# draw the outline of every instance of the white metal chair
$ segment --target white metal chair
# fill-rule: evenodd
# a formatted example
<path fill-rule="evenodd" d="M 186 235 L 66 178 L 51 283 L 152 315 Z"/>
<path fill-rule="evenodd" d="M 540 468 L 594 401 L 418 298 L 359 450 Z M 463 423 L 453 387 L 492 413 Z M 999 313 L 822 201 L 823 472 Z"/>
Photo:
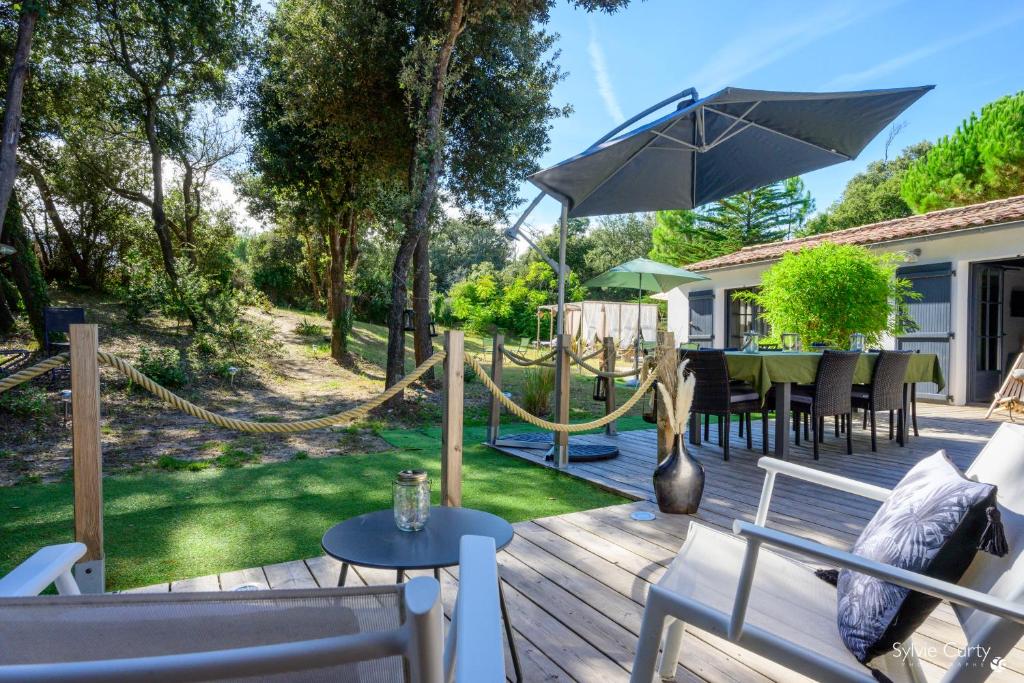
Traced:
<path fill-rule="evenodd" d="M 80 543 L 44 548 L 0 581 L 0 596 L 0 610 L 0 682 L 61 681 L 140 681 L 275 680 L 409 681 L 413 683 L 496 682 L 505 680 L 495 547 L 491 537 L 464 536 L 461 542 L 459 593 L 446 644 L 439 583 L 433 577 L 417 577 L 401 585 L 269 591 L 102 595 L 79 595 L 69 570 L 85 549 Z M 62 596 L 29 597 L 56 581 Z"/>
<path fill-rule="evenodd" d="M 884 502 L 891 490 L 776 459 L 762 458 L 758 465 L 767 471 L 755 524 L 736 521 L 731 535 L 691 522 L 683 547 L 661 581 L 649 592 L 631 679 L 632 683 L 650 683 L 657 667 L 663 679 L 674 677 L 685 623 L 727 639 L 816 680 L 877 683 L 870 669 L 856 660 L 841 641 L 836 622 L 836 588 L 814 576 L 814 568 L 762 547 L 768 545 L 830 567 L 850 568 L 951 602 L 969 644 L 943 677 L 944 683 L 984 681 L 1024 634 L 1024 452 L 1024 426 L 1003 424 L 966 472 L 969 477 L 998 486 L 998 502 L 1010 552 L 1002 559 L 980 551 L 958 585 L 876 562 L 765 526 L 776 476 L 783 475 Z M 877 658 L 871 665 L 894 681 L 925 681 L 916 648 L 903 642 L 904 654 Z M 661 665 L 657 666 L 658 650 L 666 627 Z"/>

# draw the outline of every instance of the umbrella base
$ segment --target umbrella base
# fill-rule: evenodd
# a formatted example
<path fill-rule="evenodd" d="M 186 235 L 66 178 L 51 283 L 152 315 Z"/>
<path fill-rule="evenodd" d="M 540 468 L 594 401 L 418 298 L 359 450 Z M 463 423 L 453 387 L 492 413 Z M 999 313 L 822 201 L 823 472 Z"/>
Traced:
<path fill-rule="evenodd" d="M 589 444 L 575 443 L 570 437 L 568 457 L 570 462 L 587 462 L 611 459 L 619 456 L 619 449 L 614 446 L 599 444 Z M 501 437 L 494 445 L 498 447 L 506 447 L 549 450 L 553 442 L 552 434 L 545 432 L 531 432 L 519 434 L 511 434 Z M 552 460 L 548 456 L 546 460 Z"/>

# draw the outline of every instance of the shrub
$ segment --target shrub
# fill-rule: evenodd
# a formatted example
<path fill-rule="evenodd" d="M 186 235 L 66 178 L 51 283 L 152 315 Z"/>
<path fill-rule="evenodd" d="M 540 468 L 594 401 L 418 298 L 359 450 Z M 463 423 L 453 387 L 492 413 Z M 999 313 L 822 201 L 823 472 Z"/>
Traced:
<path fill-rule="evenodd" d="M 165 348 L 152 350 L 146 347 L 141 347 L 135 368 L 159 384 L 166 387 L 179 387 L 185 385 L 188 381 L 188 376 L 183 366 L 181 352 L 174 348 Z"/>
<path fill-rule="evenodd" d="M 528 368 L 524 373 L 523 392 L 523 404 L 527 411 L 536 416 L 546 416 L 550 411 L 550 397 L 555 387 L 555 372 L 553 368 L 540 367 Z"/>
<path fill-rule="evenodd" d="M 860 246 L 825 243 L 816 247 L 785 255 L 782 260 L 763 274 L 761 290 L 734 294 L 737 299 L 752 301 L 763 308 L 762 316 L 776 336 L 788 331 L 799 333 L 805 346 L 818 342 L 840 348 L 848 348 L 850 334 L 857 332 L 864 334 L 869 345 L 879 345 L 884 334 L 899 335 L 913 325 L 907 316 L 906 301 L 921 296 L 911 290 L 911 282 L 896 277 L 898 258 L 895 254 L 875 254 Z"/>
<path fill-rule="evenodd" d="M 0 394 L 0 413 L 6 413 L 14 416 L 26 418 L 41 418 L 51 416 L 55 410 L 54 401 L 49 399 L 44 389 L 31 385 L 24 385 Z"/>
<path fill-rule="evenodd" d="M 317 324 L 305 318 L 304 318 L 294 327 L 294 332 L 300 336 L 309 337 L 320 337 L 323 333 L 321 327 Z"/>
<path fill-rule="evenodd" d="M 180 459 L 168 455 L 164 455 L 159 458 L 156 464 L 158 468 L 170 471 L 201 471 L 210 468 L 210 461 L 199 461 Z"/>

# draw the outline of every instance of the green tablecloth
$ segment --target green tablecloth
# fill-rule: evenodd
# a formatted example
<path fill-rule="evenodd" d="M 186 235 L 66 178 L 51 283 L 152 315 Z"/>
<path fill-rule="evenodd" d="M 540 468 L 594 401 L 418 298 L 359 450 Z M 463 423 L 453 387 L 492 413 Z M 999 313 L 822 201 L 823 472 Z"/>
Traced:
<path fill-rule="evenodd" d="M 798 384 L 813 384 L 821 353 L 809 352 L 767 352 L 758 353 L 726 352 L 730 379 L 749 382 L 763 399 L 774 382 L 790 382 Z M 938 358 L 935 354 L 915 353 L 911 357 L 906 376 L 906 383 L 934 382 L 940 391 L 946 386 Z M 877 354 L 863 353 L 859 357 L 853 383 L 860 384 L 869 383 Z"/>

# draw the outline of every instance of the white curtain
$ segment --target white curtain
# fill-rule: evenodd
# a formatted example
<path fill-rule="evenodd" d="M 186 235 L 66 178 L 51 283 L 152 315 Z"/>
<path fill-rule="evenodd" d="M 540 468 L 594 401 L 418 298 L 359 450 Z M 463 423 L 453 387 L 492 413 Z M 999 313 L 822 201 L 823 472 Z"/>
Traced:
<path fill-rule="evenodd" d="M 605 303 L 603 307 L 604 322 L 603 331 L 601 334 L 602 339 L 606 336 L 610 336 L 617 340 L 619 336 L 619 306 L 616 304 L 609 304 Z"/>
<path fill-rule="evenodd" d="M 658 310 L 657 305 L 647 304 L 643 304 L 640 313 L 640 327 L 645 341 L 652 342 L 657 340 Z"/>
<path fill-rule="evenodd" d="M 574 338 L 579 334 L 581 325 L 582 313 L 578 308 L 566 308 L 565 313 L 565 332 Z"/>
<path fill-rule="evenodd" d="M 602 303 L 588 302 L 583 302 L 582 307 L 581 340 L 585 348 L 589 347 L 594 340 L 603 336 L 603 330 L 601 330 L 603 307 Z"/>
<path fill-rule="evenodd" d="M 624 349 L 634 344 L 636 339 L 637 333 L 638 313 L 636 304 L 620 304 L 619 309 L 619 348 Z"/>

